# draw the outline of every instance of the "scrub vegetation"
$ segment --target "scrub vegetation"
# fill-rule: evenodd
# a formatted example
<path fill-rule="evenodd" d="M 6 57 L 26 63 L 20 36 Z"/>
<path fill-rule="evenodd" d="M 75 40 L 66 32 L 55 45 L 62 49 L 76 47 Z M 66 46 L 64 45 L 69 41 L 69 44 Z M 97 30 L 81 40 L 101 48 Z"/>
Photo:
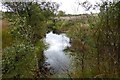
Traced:
<path fill-rule="evenodd" d="M 73 70 L 67 72 L 66 75 L 68 75 L 70 79 L 79 78 L 120 78 L 120 1 L 116 1 L 110 2 L 111 1 L 106 1 L 101 4 L 97 4 L 100 8 L 100 12 L 95 14 L 83 14 L 75 16 L 76 15 L 68 15 L 61 11 L 59 11 L 57 15 L 56 13 L 59 6 L 58 4 L 50 2 L 43 2 L 39 3 L 35 2 L 12 2 L 14 3 L 7 2 L 3 4 L 11 10 L 12 11 L 3 12 L 2 27 L 2 77 L 5 78 L 48 78 L 52 76 L 52 75 L 56 76 L 55 75 L 51 73 L 46 69 L 43 70 L 42 65 L 44 61 L 43 51 L 47 48 L 46 47 L 43 41 L 43 39 L 48 32 L 53 31 L 53 33 L 58 33 L 56 34 L 65 33 L 70 39 L 70 41 L 71 47 L 68 47 L 65 51 L 70 53 L 66 53 L 73 57 L 73 59 L 71 63 L 74 68 Z M 67 17 L 73 16 L 77 18 L 74 19 L 62 19 L 59 17 Z M 80 18 L 77 17 L 80 16 Z M 82 3 L 85 4 L 87 3 Z"/>

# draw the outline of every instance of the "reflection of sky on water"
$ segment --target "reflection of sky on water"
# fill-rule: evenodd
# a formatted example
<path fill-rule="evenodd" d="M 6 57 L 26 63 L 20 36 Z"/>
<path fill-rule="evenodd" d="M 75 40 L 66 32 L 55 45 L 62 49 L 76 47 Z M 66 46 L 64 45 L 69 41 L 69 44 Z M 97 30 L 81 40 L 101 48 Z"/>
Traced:
<path fill-rule="evenodd" d="M 61 35 L 55 34 L 52 32 L 51 32 L 47 34 L 45 39 L 44 39 L 46 44 L 48 44 L 48 49 L 44 51 L 44 54 L 47 59 L 46 58 L 46 62 L 48 62 L 51 66 L 52 67 L 56 70 L 54 71 L 59 71 L 59 72 L 64 70 L 67 69 L 68 69 L 69 65 L 69 57 L 66 55 L 65 54 L 63 51 L 65 48 L 70 46 L 69 41 L 71 40 L 69 38 L 64 35 L 66 34 L 59 34 Z"/>

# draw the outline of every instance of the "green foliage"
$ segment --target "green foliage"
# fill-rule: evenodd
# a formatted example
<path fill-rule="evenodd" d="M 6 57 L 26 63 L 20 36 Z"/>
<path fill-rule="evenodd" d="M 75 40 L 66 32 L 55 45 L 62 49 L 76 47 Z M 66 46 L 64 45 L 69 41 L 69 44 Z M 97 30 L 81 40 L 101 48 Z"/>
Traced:
<path fill-rule="evenodd" d="M 73 21 L 56 21 L 55 26 L 53 26 L 53 29 L 61 31 L 62 32 L 66 32 L 64 31 L 70 30 L 68 29 L 72 27 L 70 26 L 72 26 L 76 23 Z"/>
<path fill-rule="evenodd" d="M 3 71 L 3 78 L 14 78 L 12 77 L 22 78 L 26 77 L 27 78 L 31 76 L 32 78 L 34 74 L 33 73 L 36 68 L 35 59 L 34 54 L 35 56 L 34 51 L 34 47 L 33 45 L 29 43 L 21 42 L 17 41 L 19 42 L 14 43 L 12 46 L 8 47 L 3 50 L 3 57 L 2 61 L 3 65 L 2 63 L 3 67 L 2 65 Z"/>
<path fill-rule="evenodd" d="M 8 18 L 9 23 L 10 21 L 9 30 L 5 30 L 8 32 L 3 32 L 3 40 L 5 40 L 3 44 L 5 47 L 3 50 L 3 57 L 2 61 L 3 65 L 2 68 L 3 74 L 3 78 L 31 78 L 38 77 L 42 76 L 40 74 L 39 76 L 40 70 L 39 71 L 40 64 L 43 60 L 43 50 L 45 46 L 44 45 L 42 39 L 45 35 L 48 30 L 48 25 L 50 24 L 45 24 L 52 18 L 50 17 L 54 16 L 54 11 L 55 11 L 57 7 L 55 8 L 54 8 L 56 5 L 52 3 L 48 2 L 41 2 L 41 4 L 39 4 L 36 2 L 17 2 L 9 3 L 11 2 L 6 2 L 4 5 L 8 7 L 13 12 L 7 12 L 5 13 L 5 17 Z M 7 42 L 12 44 L 8 46 L 7 47 L 5 42 L 6 42 L 8 41 L 10 42 Z M 10 41 L 12 40 L 9 38 L 13 38 L 14 41 Z M 7 34 L 8 33 L 10 34 Z"/>
<path fill-rule="evenodd" d="M 62 32 L 64 32 L 70 37 L 71 43 L 71 47 L 66 49 L 65 51 L 67 52 L 71 51 L 70 54 L 73 58 L 73 63 L 72 63 L 75 68 L 71 72 L 70 76 L 73 77 L 119 77 L 120 73 L 120 50 L 119 52 L 120 46 L 120 1 L 116 2 L 103 2 L 103 3 L 100 7 L 100 13 L 96 16 L 91 15 L 93 16 L 88 17 L 89 19 L 75 21 L 69 20 L 71 21 L 56 21 L 56 22 L 50 19 L 54 16 L 54 13 L 57 8 L 58 7 L 49 2 L 41 2 L 41 4 L 36 3 L 32 2 L 28 3 L 4 3 L 8 6 L 14 11 L 11 13 L 5 13 L 10 22 L 10 35 L 7 31 L 3 31 L 3 43 L 3 60 L 2 58 L 3 66 L 2 68 L 3 72 L 3 78 L 14 78 L 12 77 L 21 78 L 29 78 L 40 77 L 39 67 L 41 63 L 44 59 L 43 54 L 43 49 L 45 49 L 45 45 L 43 43 L 42 39 L 48 31 L 55 30 Z M 58 15 L 59 16 L 63 16 L 64 14 L 65 13 L 60 11 Z M 85 9 L 90 9 L 91 6 L 89 6 Z M 84 2 L 83 7 L 85 3 Z"/>
<path fill-rule="evenodd" d="M 120 1 L 116 2 L 103 2 L 103 3 L 100 8 L 99 19 L 100 19 L 97 23 L 96 27 L 95 31 L 96 29 L 96 36 L 94 36 L 95 38 L 97 48 L 98 52 L 98 61 L 99 67 L 101 62 L 100 58 L 104 58 L 102 59 L 103 63 L 104 61 L 106 62 L 109 67 L 105 67 L 99 71 L 99 73 L 104 69 L 106 70 L 105 73 L 107 76 L 112 77 L 118 77 L 120 74 L 120 53 L 119 55 L 120 43 L 119 45 L 120 41 L 120 26 L 119 28 L 120 24 Z M 108 74 L 107 75 L 106 73 L 110 73 Z M 105 64 L 102 65 L 107 65 Z"/>
<path fill-rule="evenodd" d="M 65 12 L 61 11 L 59 11 L 57 15 L 60 16 L 64 16 L 65 14 Z"/>
<path fill-rule="evenodd" d="M 48 2 L 41 2 L 41 5 L 39 2 L 39 4 L 36 2 L 15 2 L 11 3 L 7 2 L 3 4 L 6 5 L 8 7 L 10 7 L 10 10 L 14 11 L 10 13 L 9 12 L 5 14 L 8 16 L 9 20 L 11 23 L 11 32 L 16 39 L 19 38 L 25 39 L 26 40 L 32 43 L 32 44 L 36 43 L 39 39 L 43 38 L 48 29 L 47 28 L 47 24 L 46 24 L 48 20 L 50 20 L 51 17 L 54 16 L 54 12 L 57 8 L 57 6 L 56 8 L 57 4 Z"/>

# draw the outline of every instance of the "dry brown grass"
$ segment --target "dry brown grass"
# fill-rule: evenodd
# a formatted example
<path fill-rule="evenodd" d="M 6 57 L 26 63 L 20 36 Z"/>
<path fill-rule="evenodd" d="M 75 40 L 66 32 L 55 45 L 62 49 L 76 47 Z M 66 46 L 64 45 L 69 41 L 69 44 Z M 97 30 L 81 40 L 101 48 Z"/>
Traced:
<path fill-rule="evenodd" d="M 2 23 L 2 30 L 8 29 L 9 21 L 8 23 L 7 19 L 3 19 L 5 20 L 0 20 L 0 23 Z"/>
<path fill-rule="evenodd" d="M 0 21 L 2 24 L 2 30 L 0 32 L 2 32 L 2 48 L 4 49 L 6 47 L 10 46 L 13 40 L 11 35 L 8 33 L 9 29 L 8 25 L 9 27 L 9 21 L 8 23 L 7 19 L 2 19 L 4 20 L 0 20 Z"/>

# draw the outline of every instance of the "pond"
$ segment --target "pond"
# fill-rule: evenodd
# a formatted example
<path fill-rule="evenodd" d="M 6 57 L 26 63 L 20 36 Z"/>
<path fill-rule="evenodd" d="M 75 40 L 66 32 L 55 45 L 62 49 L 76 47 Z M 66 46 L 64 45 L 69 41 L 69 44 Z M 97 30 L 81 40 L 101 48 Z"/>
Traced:
<path fill-rule="evenodd" d="M 64 49 L 67 49 L 65 48 L 70 47 L 70 42 L 69 44 L 70 40 L 66 35 L 62 33 L 63 34 L 56 34 L 51 31 L 51 32 L 48 33 L 44 39 L 44 42 L 46 46 L 47 44 L 47 48 L 44 52 L 45 60 L 44 65 L 48 66 L 46 67 L 49 68 L 51 72 L 58 73 L 56 74 L 67 72 L 65 71 L 69 71 L 70 67 L 70 60 L 69 56 L 65 51 L 64 53 Z"/>

